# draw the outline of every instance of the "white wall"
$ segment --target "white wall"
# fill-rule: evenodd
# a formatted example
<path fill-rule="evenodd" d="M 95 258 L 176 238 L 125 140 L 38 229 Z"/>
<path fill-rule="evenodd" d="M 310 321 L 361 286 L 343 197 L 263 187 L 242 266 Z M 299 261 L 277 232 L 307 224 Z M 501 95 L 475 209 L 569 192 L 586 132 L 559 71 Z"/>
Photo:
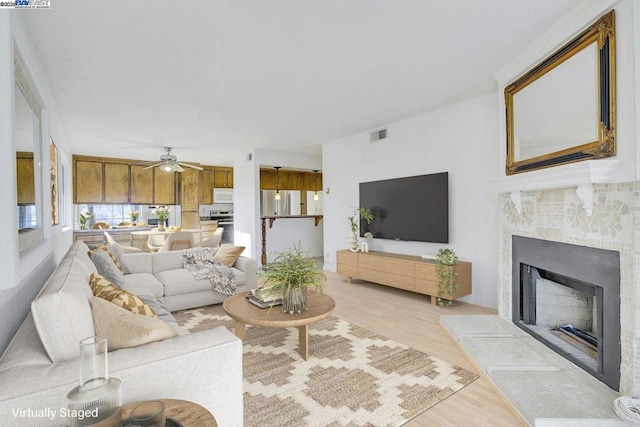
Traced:
<path fill-rule="evenodd" d="M 259 259 L 260 253 L 257 246 L 259 239 L 257 224 L 259 215 L 259 168 L 255 160 L 255 156 L 251 152 L 251 160 L 247 159 L 249 155 L 234 158 L 234 241 L 236 246 L 246 246 L 242 255 L 252 258 Z"/>
<path fill-rule="evenodd" d="M 495 107 L 497 94 L 493 93 L 388 125 L 388 140 L 370 144 L 368 131 L 323 144 L 323 157 L 325 270 L 335 271 L 335 252 L 345 248 L 349 230 L 347 218 L 359 202 L 359 182 L 443 172 L 449 172 L 449 231 L 450 241 L 448 245 L 418 242 L 403 242 L 375 239 L 369 244 L 371 250 L 417 255 L 437 252 L 438 248 L 445 246 L 453 248 L 461 260 L 473 262 L 473 294 L 462 300 L 489 307 L 497 307 L 497 195 L 490 188 L 489 181 L 496 178 L 496 159 L 498 155 L 498 119 Z"/>
<path fill-rule="evenodd" d="M 0 276 L 3 282 L 0 293 L 0 352 L 2 353 L 29 311 L 31 302 L 72 242 L 72 229 L 61 224 L 53 227 L 50 220 L 50 191 L 43 191 L 42 206 L 43 229 L 45 240 L 35 247 L 18 256 L 18 245 L 16 209 L 9 209 L 4 221 L 0 221 L 0 233 L 3 237 L 0 247 L 0 256 L 3 261 L 0 265 Z M 35 83 L 34 89 L 43 101 L 42 122 L 43 139 L 41 148 L 42 152 L 42 165 L 49 165 L 49 135 L 53 138 L 58 149 L 59 162 L 65 166 L 65 188 L 66 200 L 60 200 L 65 206 L 68 213 L 71 209 L 71 155 L 67 147 L 67 140 L 51 95 L 45 73 L 40 66 L 31 44 L 15 11 L 3 11 L 0 16 L 0 160 L 5 177 L 15 177 L 15 150 L 13 146 L 13 93 L 14 89 L 13 62 L 14 43 L 18 46 L 26 64 L 27 70 Z M 15 179 L 0 180 L 0 194 L 5 202 L 5 206 L 16 206 L 16 184 Z M 43 190 L 50 188 L 50 179 L 48 167 L 40 167 L 39 172 Z"/>
<path fill-rule="evenodd" d="M 316 228 L 314 218 L 282 218 L 274 220 L 272 229 L 270 228 L 268 219 L 266 225 L 267 247 L 267 258 L 269 262 L 273 260 L 274 256 L 274 252 L 279 252 L 292 247 L 296 243 L 301 241 L 301 247 L 313 257 L 323 257 L 323 223 L 321 220 Z"/>
<path fill-rule="evenodd" d="M 636 153 L 640 148 L 640 143 L 637 139 L 636 122 L 638 115 L 635 106 L 638 95 L 635 82 L 639 72 L 636 65 L 640 54 L 634 44 L 634 40 L 640 38 L 638 34 L 639 29 L 634 24 L 640 14 L 636 11 L 640 6 L 632 0 L 594 0 L 589 2 L 577 2 L 574 8 L 514 58 L 494 76 L 498 84 L 500 96 L 497 103 L 500 129 L 506 129 L 505 106 L 503 94 L 504 88 L 533 66 L 549 56 L 611 9 L 615 8 L 616 34 L 616 62 L 615 66 L 616 80 L 616 154 L 615 158 L 621 162 L 616 172 L 616 181 L 625 182 L 640 178 L 640 168 Z M 499 131 L 500 145 L 498 172 L 501 178 L 505 176 L 504 160 L 506 156 L 506 131 Z M 547 170 L 556 173 L 571 166 L 555 166 Z"/>

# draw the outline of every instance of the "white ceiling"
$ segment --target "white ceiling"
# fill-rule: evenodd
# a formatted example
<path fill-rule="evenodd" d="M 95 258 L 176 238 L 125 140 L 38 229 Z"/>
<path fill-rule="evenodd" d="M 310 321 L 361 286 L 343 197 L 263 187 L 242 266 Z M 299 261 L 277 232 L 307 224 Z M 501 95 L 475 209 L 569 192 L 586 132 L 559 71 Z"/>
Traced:
<path fill-rule="evenodd" d="M 244 155 L 258 148 L 319 154 L 322 143 L 496 90 L 492 75 L 574 5 L 574 0 L 329 0 L 121 1 L 66 0 L 51 2 L 51 10 L 19 11 L 45 70 L 73 153 L 154 160 L 163 154 L 162 146 L 171 145 L 180 160 L 211 164 L 232 164 L 234 156 Z"/>

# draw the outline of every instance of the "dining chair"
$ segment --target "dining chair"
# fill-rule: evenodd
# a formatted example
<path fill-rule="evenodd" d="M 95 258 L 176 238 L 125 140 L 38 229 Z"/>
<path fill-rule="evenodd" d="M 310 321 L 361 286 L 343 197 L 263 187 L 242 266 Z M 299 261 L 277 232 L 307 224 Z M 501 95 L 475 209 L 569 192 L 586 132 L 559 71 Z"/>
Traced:
<path fill-rule="evenodd" d="M 165 236 L 161 234 L 149 234 L 147 242 L 147 246 L 151 252 L 156 252 L 160 250 L 163 246 L 165 241 Z"/>
<path fill-rule="evenodd" d="M 106 231 L 104 231 L 105 238 L 107 243 L 110 245 L 117 244 L 120 246 L 123 253 L 138 253 L 143 252 L 142 249 L 128 245 L 124 245 L 116 241 L 111 234 Z"/>
<path fill-rule="evenodd" d="M 169 235 L 164 242 L 161 248 L 158 249 L 158 252 L 170 251 L 177 250 L 188 249 L 194 246 L 193 232 L 181 231 L 179 232 L 174 232 Z"/>
<path fill-rule="evenodd" d="M 222 239 L 223 229 L 223 227 L 218 227 L 214 232 L 212 236 L 204 239 L 195 245 L 195 246 L 202 247 L 219 247 Z"/>

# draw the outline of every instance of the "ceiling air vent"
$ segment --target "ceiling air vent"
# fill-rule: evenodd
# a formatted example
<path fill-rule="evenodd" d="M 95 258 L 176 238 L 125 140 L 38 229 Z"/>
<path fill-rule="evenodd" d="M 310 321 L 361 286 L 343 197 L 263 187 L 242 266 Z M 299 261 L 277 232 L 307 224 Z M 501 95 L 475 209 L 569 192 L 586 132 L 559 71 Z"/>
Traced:
<path fill-rule="evenodd" d="M 387 129 L 385 128 L 386 129 L 382 129 L 374 131 L 370 133 L 370 142 L 374 142 L 386 139 L 387 137 Z"/>

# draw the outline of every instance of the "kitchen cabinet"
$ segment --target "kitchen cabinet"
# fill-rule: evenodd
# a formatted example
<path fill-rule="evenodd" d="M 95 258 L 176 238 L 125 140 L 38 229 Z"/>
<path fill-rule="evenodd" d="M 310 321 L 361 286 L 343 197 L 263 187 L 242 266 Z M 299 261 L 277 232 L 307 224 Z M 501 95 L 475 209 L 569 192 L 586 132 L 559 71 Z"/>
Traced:
<path fill-rule="evenodd" d="M 130 180 L 129 171 L 129 165 L 117 163 L 104 163 L 104 203 L 117 203 L 124 204 L 129 202 L 129 184 Z"/>
<path fill-rule="evenodd" d="M 181 206 L 183 211 L 197 211 L 199 207 L 199 171 L 192 169 L 185 169 L 185 171 L 181 173 Z"/>
<path fill-rule="evenodd" d="M 214 171 L 207 169 L 205 169 L 199 172 L 199 204 L 205 205 L 209 205 L 213 204 L 214 173 Z"/>
<path fill-rule="evenodd" d="M 184 229 L 199 229 L 200 219 L 198 211 L 181 211 L 181 227 Z M 199 241 L 199 236 L 197 237 L 193 236 Z"/>
<path fill-rule="evenodd" d="M 233 169 L 225 168 L 214 168 L 214 188 L 233 188 Z"/>
<path fill-rule="evenodd" d="M 34 160 L 32 152 L 17 152 L 16 159 L 17 204 L 20 206 L 29 205 L 35 205 L 35 189 Z"/>
<path fill-rule="evenodd" d="M 103 162 L 97 161 L 76 160 L 74 163 L 74 203 L 78 204 L 85 203 L 103 203 L 103 191 L 104 185 Z"/>
<path fill-rule="evenodd" d="M 154 204 L 161 205 L 171 205 L 176 204 L 176 191 L 175 172 L 167 172 L 155 167 L 153 168 L 154 176 Z"/>
<path fill-rule="evenodd" d="M 279 179 L 276 179 L 276 171 L 273 169 L 260 169 L 260 190 L 276 190 L 276 185 L 279 190 L 291 190 L 314 191 L 314 174 L 311 172 L 306 172 L 282 170 L 278 172 Z M 316 180 L 318 191 L 322 191 L 322 174 L 318 172 Z"/>
<path fill-rule="evenodd" d="M 142 170 L 147 167 L 143 165 L 130 165 L 130 204 L 154 204 L 154 173 L 153 169 Z"/>

